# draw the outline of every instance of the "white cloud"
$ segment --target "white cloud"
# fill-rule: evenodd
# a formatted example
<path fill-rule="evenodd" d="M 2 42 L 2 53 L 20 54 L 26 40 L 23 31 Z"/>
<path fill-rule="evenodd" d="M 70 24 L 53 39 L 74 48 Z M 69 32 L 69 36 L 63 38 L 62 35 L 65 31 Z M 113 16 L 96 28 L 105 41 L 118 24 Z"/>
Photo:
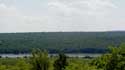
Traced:
<path fill-rule="evenodd" d="M 49 10 L 50 25 L 51 24 L 52 24 L 58 27 L 56 28 L 59 29 L 63 31 L 89 31 L 106 30 L 110 28 L 110 25 L 112 25 L 112 23 L 110 23 L 109 24 L 108 19 L 106 19 L 108 15 L 112 13 L 115 8 L 116 10 L 117 6 L 111 1 L 113 0 L 49 0 L 48 6 Z M 106 23 L 103 22 L 107 21 L 106 22 Z"/>
<path fill-rule="evenodd" d="M 21 13 L 23 12 L 19 11 L 19 8 L 17 9 L 16 5 L 11 3 L 10 1 L 8 4 L 8 0 L 0 0 L 0 32 L 26 32 L 24 31 L 28 32 L 31 31 L 29 32 L 34 31 L 34 32 L 37 31 L 42 31 L 46 28 L 43 26 L 46 26 L 47 20 L 47 19 L 46 15 L 42 16 L 32 16 L 32 14 L 27 16 L 28 15 L 23 15 L 26 13 Z"/>
<path fill-rule="evenodd" d="M 18 12 L 15 6 L 15 0 L 0 0 L 0 16 L 14 16 L 18 15 Z"/>
<path fill-rule="evenodd" d="M 0 17 L 1 20 L 0 21 L 1 22 L 0 25 L 1 25 L 0 28 L 0 32 L 31 32 L 44 31 L 46 28 L 47 19 L 44 17 L 39 17 L 25 16 L 15 16 L 11 17 Z"/>
<path fill-rule="evenodd" d="M 73 15 L 71 14 L 77 14 L 75 13 L 79 14 L 77 13 L 84 14 L 89 14 L 87 15 L 95 14 L 96 15 L 101 13 L 102 14 L 103 14 L 113 8 L 117 8 L 116 7 L 111 1 L 112 0 L 71 0 L 73 1 L 69 0 L 50 0 L 50 2 L 48 4 L 50 12 L 52 12 L 52 14 L 55 13 L 53 14 L 62 13 L 69 15 L 69 14 Z"/>
<path fill-rule="evenodd" d="M 37 5 L 37 0 L 36 0 L 36 4 L 31 4 L 32 6 L 32 8 L 28 2 L 30 3 L 30 0 L 23 6 L 22 6 L 23 4 L 18 5 L 14 4 L 19 0 L 0 0 L 0 32 L 20 32 L 45 31 L 102 31 L 118 29 L 124 29 L 124 13 L 120 15 L 122 15 L 122 18 L 116 10 L 118 10 L 117 8 L 118 8 L 117 5 L 114 4 L 113 0 L 48 0 L 43 6 L 43 3 L 39 3 L 42 5 Z M 25 0 L 21 2 L 25 2 Z M 119 11 L 123 11 L 121 10 L 119 10 Z M 36 6 L 33 6 L 34 5 Z M 118 23 L 119 22 L 121 23 Z"/>

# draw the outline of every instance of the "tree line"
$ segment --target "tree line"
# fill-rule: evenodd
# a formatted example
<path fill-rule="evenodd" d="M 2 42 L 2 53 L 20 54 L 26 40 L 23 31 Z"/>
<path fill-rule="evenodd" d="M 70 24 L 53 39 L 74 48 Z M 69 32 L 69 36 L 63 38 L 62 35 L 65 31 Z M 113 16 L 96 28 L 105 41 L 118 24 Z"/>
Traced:
<path fill-rule="evenodd" d="M 69 53 L 103 53 L 107 52 L 107 48 L 110 43 L 110 45 L 119 46 L 121 42 L 125 42 L 125 32 L 37 32 L 39 33 L 35 32 L 37 33 L 0 33 L 0 53 L 12 53 L 16 54 L 23 53 L 30 53 L 32 52 L 32 48 L 34 48 L 47 49 L 49 53 L 57 53 L 59 49 L 62 49 L 64 52 Z"/>

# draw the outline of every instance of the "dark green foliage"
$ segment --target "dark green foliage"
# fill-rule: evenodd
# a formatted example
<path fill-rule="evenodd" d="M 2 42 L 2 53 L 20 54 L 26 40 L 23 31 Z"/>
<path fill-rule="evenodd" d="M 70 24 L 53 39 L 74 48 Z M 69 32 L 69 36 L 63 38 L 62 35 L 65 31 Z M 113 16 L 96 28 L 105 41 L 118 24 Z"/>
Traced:
<path fill-rule="evenodd" d="M 89 64 L 93 65 L 97 65 L 95 66 L 99 69 L 105 68 L 106 65 L 108 61 L 111 56 L 109 54 L 105 54 L 100 57 L 98 57 L 92 60 L 93 61 Z"/>
<path fill-rule="evenodd" d="M 65 54 L 61 53 L 60 55 L 59 53 L 59 58 L 55 61 L 53 67 L 54 65 L 54 70 L 63 70 L 67 67 L 65 66 L 68 66 L 67 57 Z"/>
<path fill-rule="evenodd" d="M 89 53 L 93 52 L 97 53 L 95 52 L 105 52 L 104 48 L 107 48 L 108 45 L 113 45 L 118 46 L 121 42 L 125 42 L 125 32 L 44 32 L 40 33 L 1 33 L 0 36 L 0 53 L 16 53 L 14 54 L 23 53 L 30 53 L 32 48 L 49 49 L 50 52 L 55 52 L 55 49 L 61 49 L 65 51 L 66 52 L 74 53 L 75 52 L 89 52 Z"/>
<path fill-rule="evenodd" d="M 112 50 L 111 57 L 107 63 L 105 70 L 125 70 L 125 58 L 124 54 L 125 52 L 125 44 L 121 44 L 118 48 L 112 48 Z"/>
<path fill-rule="evenodd" d="M 96 60 L 93 60 L 91 64 L 97 66 L 97 68 L 101 68 L 105 70 L 125 70 L 125 54 L 124 56 L 125 50 L 125 44 L 122 44 L 118 47 L 111 47 L 110 49 L 111 53 L 106 54 L 100 57 L 95 59 Z"/>
<path fill-rule="evenodd" d="M 118 48 L 111 47 L 113 48 L 111 50 L 112 52 L 110 56 L 112 56 L 108 59 L 106 60 L 108 60 L 106 64 L 105 70 L 116 70 L 117 69 L 117 65 L 119 62 L 119 52 Z"/>
<path fill-rule="evenodd" d="M 32 59 L 31 57 L 32 61 L 31 62 L 32 66 L 32 70 L 48 70 L 49 68 L 49 60 L 47 51 L 43 50 L 36 49 L 38 50 L 34 50 L 32 54 Z"/>
<path fill-rule="evenodd" d="M 118 59 L 118 55 L 116 54 L 112 54 L 111 57 L 107 63 L 106 66 L 105 70 L 116 70 L 117 66 L 118 62 L 119 64 Z"/>

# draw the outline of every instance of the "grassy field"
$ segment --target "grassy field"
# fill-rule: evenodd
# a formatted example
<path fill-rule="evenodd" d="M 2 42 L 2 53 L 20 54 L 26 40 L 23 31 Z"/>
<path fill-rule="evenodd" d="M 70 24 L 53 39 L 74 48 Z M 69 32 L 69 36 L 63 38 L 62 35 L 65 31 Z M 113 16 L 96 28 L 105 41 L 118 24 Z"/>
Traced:
<path fill-rule="evenodd" d="M 1 58 L 0 61 L 0 70 L 31 70 L 32 66 L 30 63 L 30 62 L 29 58 Z M 89 59 L 77 58 L 68 58 L 68 63 L 69 63 L 67 67 L 66 66 L 66 70 L 99 70 L 95 67 L 97 66 L 93 66 L 91 65 L 90 64 L 92 60 L 93 59 Z M 49 61 L 50 61 L 50 65 L 49 70 L 53 70 L 54 68 L 53 69 L 53 64 L 56 59 L 57 58 L 50 58 Z"/>

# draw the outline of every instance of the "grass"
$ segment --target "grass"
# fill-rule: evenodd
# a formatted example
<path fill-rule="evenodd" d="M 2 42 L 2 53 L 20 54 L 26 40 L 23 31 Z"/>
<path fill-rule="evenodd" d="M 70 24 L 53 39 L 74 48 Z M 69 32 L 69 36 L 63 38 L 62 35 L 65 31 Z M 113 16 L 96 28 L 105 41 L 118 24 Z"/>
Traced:
<path fill-rule="evenodd" d="M 0 58 L 0 70 L 30 70 L 32 66 L 31 66 L 29 58 Z M 95 67 L 97 66 L 91 66 L 90 64 L 92 60 L 92 59 L 77 58 L 68 58 L 68 67 L 67 65 L 66 70 L 100 70 Z M 50 58 L 50 69 L 48 70 L 53 70 L 53 64 L 56 59 L 57 58 L 54 57 Z"/>

